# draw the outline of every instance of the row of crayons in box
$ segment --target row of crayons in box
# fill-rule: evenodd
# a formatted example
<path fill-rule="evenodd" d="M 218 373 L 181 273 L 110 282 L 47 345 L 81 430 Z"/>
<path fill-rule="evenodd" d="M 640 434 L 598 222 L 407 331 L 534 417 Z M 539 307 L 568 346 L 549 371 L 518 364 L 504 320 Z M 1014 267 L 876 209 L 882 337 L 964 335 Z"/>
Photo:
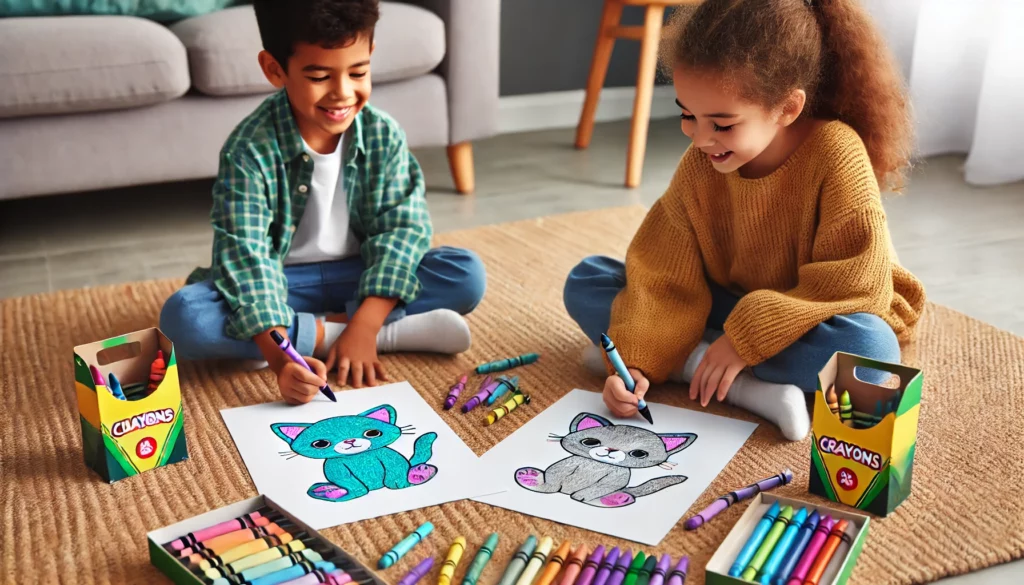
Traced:
<path fill-rule="evenodd" d="M 830 410 L 834 415 L 838 416 L 844 425 L 853 428 L 863 429 L 872 427 L 879 423 L 887 414 L 897 411 L 902 395 L 900 391 L 895 391 L 892 397 L 887 400 L 877 400 L 873 414 L 854 410 L 848 390 L 837 396 L 834 384 L 826 391 L 826 402 Z"/>
<path fill-rule="evenodd" d="M 166 363 L 162 350 L 158 350 L 157 355 L 150 368 L 149 381 L 124 386 L 112 371 L 106 381 L 97 367 L 93 365 L 88 366 L 97 389 L 104 388 L 119 400 L 137 400 L 148 396 L 155 391 L 166 374 Z"/>
<path fill-rule="evenodd" d="M 370 583 L 363 569 L 334 556 L 334 550 L 295 526 L 278 513 L 267 507 L 258 511 L 193 532 L 164 545 L 167 551 L 203 581 L 215 585 L 310 585 L 318 583 L 337 585 Z"/>
<path fill-rule="evenodd" d="M 485 425 L 493 424 L 523 404 L 530 404 L 531 397 L 521 391 L 518 375 L 513 377 L 500 376 L 494 380 L 490 374 L 533 363 L 539 359 L 539 354 L 531 353 L 481 364 L 474 369 L 477 374 L 488 374 L 481 383 L 477 393 L 464 403 L 460 411 L 465 414 L 481 405 L 492 406 L 501 398 L 507 396 L 506 400 L 486 416 Z M 443 410 L 449 410 L 454 407 L 468 382 L 468 375 L 464 375 L 450 388 L 443 405 Z"/>
<path fill-rule="evenodd" d="M 792 506 L 781 507 L 777 500 L 760 520 L 735 559 L 729 571 L 730 576 L 765 585 L 818 585 L 833 557 L 842 560 L 847 552 L 840 547 L 849 547 L 851 539 L 846 532 L 848 521 L 844 519 L 834 520 L 830 515 L 820 516 L 817 510 L 810 511 L 803 507 L 794 514 Z"/>

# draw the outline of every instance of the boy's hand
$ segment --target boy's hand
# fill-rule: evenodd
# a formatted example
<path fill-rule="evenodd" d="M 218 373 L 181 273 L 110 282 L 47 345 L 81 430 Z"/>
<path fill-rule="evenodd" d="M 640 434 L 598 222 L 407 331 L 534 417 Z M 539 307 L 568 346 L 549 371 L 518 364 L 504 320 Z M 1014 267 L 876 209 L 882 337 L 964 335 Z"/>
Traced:
<path fill-rule="evenodd" d="M 364 377 L 367 386 L 376 386 L 377 380 L 388 381 L 384 367 L 378 358 L 376 347 L 377 331 L 371 326 L 353 322 L 348 324 L 329 351 L 326 366 L 327 370 L 331 370 L 336 364 L 338 369 L 338 384 L 344 386 L 351 372 L 351 387 L 359 388 L 363 386 Z"/>
<path fill-rule="evenodd" d="M 635 393 L 629 391 L 622 379 L 617 375 L 609 376 L 606 380 L 603 393 L 603 398 L 606 405 L 615 416 L 622 418 L 628 418 L 637 414 L 639 398 L 643 398 L 649 388 L 649 382 L 639 370 L 628 369 L 635 382 Z"/>
<path fill-rule="evenodd" d="M 290 361 L 282 366 L 278 373 L 278 381 L 280 392 L 285 401 L 291 404 L 302 404 L 310 402 L 319 392 L 319 388 L 326 384 L 327 369 L 324 363 L 312 357 L 304 356 L 305 360 L 315 373 L 308 371 L 299 364 Z"/>
<path fill-rule="evenodd" d="M 735 378 L 747 365 L 737 353 L 727 335 L 722 335 L 710 345 L 696 371 L 691 382 L 689 394 L 691 401 L 699 398 L 702 406 L 707 406 L 713 395 L 720 402 L 724 400 Z"/>

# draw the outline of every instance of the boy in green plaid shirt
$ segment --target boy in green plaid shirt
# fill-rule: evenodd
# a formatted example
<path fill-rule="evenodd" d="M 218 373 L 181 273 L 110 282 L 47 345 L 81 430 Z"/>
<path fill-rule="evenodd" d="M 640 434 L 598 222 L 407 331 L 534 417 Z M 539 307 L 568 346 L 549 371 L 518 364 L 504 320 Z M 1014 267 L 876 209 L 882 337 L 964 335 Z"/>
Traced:
<path fill-rule="evenodd" d="M 444 247 L 430 250 L 432 232 L 421 169 L 407 147 L 404 132 L 390 116 L 368 104 L 373 31 L 379 16 L 378 0 L 254 0 L 263 47 L 258 58 L 266 76 L 279 90 L 240 123 L 222 147 L 211 216 L 215 234 L 210 268 L 196 268 L 183 288 L 166 301 L 159 323 L 182 359 L 264 359 L 277 373 L 282 396 L 291 403 L 309 402 L 327 380 L 327 372 L 337 367 L 339 384 L 360 387 L 388 379 L 377 352 L 406 351 L 457 353 L 469 348 L 470 332 L 462 316 L 473 310 L 485 292 L 485 270 L 477 255 L 467 250 Z M 271 330 L 281 332 L 310 365 L 313 373 L 288 360 L 270 337 Z"/>

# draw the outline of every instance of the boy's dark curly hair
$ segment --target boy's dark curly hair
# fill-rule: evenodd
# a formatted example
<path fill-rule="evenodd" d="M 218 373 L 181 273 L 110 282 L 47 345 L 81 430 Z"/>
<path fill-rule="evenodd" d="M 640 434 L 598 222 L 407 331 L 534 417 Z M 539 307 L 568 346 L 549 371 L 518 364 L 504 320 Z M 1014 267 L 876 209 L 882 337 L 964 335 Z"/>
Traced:
<path fill-rule="evenodd" d="M 258 25 L 263 47 L 286 71 L 288 60 L 294 52 L 294 46 L 298 41 L 328 47 L 344 46 L 364 34 L 369 35 L 372 41 L 373 32 L 379 17 L 379 0 L 253 0 Z"/>

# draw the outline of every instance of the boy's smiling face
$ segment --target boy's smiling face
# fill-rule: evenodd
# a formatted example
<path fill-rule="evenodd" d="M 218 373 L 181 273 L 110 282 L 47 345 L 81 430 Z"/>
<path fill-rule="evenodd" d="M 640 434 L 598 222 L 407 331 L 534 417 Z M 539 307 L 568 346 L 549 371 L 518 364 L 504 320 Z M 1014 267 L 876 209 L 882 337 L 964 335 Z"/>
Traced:
<path fill-rule="evenodd" d="M 259 53 L 259 61 L 268 80 L 277 88 L 285 88 L 299 131 L 308 145 L 319 153 L 327 154 L 334 151 L 342 134 L 350 127 L 355 116 L 368 102 L 371 92 L 370 60 L 373 49 L 370 35 L 362 34 L 342 46 L 328 47 L 302 42 L 296 42 L 285 70 L 266 50 Z"/>

